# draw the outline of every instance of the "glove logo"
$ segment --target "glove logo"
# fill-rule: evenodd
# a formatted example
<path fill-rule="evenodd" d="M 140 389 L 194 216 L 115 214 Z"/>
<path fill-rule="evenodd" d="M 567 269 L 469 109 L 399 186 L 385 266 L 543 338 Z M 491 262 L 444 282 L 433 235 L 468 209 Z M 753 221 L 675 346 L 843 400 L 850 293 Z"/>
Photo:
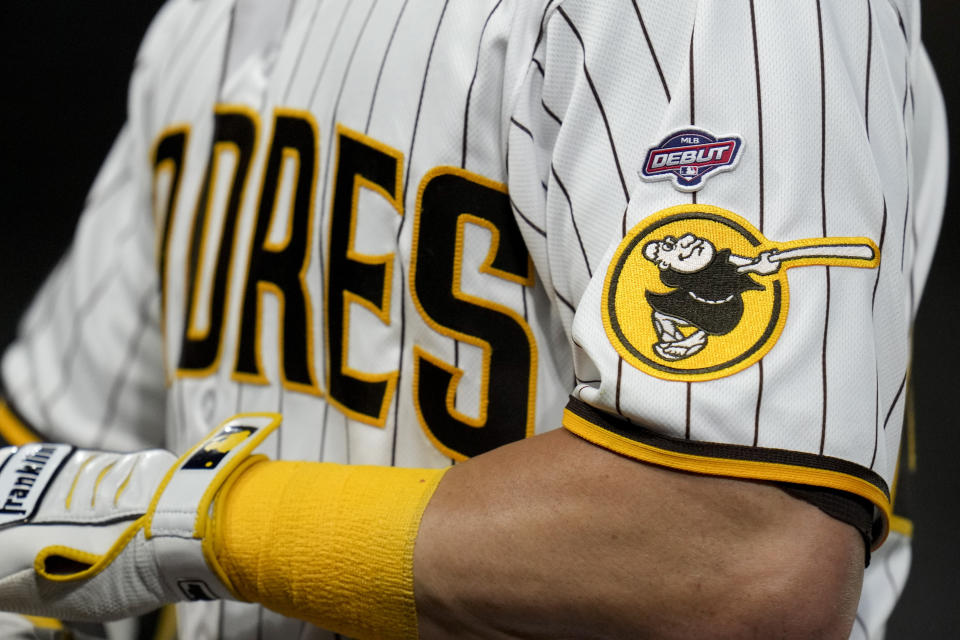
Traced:
<path fill-rule="evenodd" d="M 177 585 L 188 601 L 211 601 L 219 599 L 213 593 L 205 582 L 201 580 L 179 580 Z"/>
<path fill-rule="evenodd" d="M 183 464 L 182 469 L 193 469 L 210 470 L 216 468 L 229 453 L 258 431 L 256 427 L 231 425 L 225 427 L 198 446 L 197 451 Z"/>
<path fill-rule="evenodd" d="M 9 458 L 0 470 L 0 527 L 24 522 L 33 517 L 47 488 L 58 474 L 63 463 L 73 451 L 73 447 L 68 445 L 42 444 L 32 444 L 20 448 Z"/>
<path fill-rule="evenodd" d="M 737 136 L 717 137 L 704 129 L 686 128 L 672 132 L 656 146 L 649 149 L 643 166 L 640 172 L 640 177 L 647 180 L 657 180 L 668 179 L 672 180 L 676 189 L 687 192 L 697 191 L 703 187 L 705 178 L 712 174 L 733 169 L 738 161 L 742 140 Z"/>
<path fill-rule="evenodd" d="M 651 375 L 668 380 L 699 381 L 723 377 L 745 369 L 761 359 L 775 344 L 785 325 L 788 306 L 787 268 L 816 265 L 876 268 L 879 264 L 879 248 L 869 239 L 832 237 L 776 242 L 767 239 L 745 219 L 721 208 L 705 205 L 681 205 L 663 210 L 638 223 L 626 236 L 614 254 L 607 273 L 602 298 L 602 315 L 607 336 L 620 355 L 631 365 Z"/>

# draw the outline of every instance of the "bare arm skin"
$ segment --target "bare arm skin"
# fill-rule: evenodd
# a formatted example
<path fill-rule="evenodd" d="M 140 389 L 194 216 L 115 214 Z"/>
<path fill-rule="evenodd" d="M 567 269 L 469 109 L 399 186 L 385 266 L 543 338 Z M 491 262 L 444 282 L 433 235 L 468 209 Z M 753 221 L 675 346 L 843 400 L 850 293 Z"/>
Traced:
<path fill-rule="evenodd" d="M 854 528 L 767 484 L 683 473 L 637 462 L 599 448 L 562 429 L 500 448 L 456 466 L 446 474 L 425 510 L 416 544 L 414 560 L 415 591 L 421 638 L 847 638 L 855 616 L 863 572 L 863 541 Z"/>

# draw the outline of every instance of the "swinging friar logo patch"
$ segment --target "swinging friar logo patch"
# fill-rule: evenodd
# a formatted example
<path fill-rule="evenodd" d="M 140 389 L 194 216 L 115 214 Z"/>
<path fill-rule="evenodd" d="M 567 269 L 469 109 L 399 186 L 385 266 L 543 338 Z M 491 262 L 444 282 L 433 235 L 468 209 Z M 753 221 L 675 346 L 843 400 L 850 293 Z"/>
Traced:
<path fill-rule="evenodd" d="M 620 355 L 635 367 L 659 378 L 688 381 L 706 380 L 731 375 L 757 362 L 774 346 L 784 327 L 788 306 L 787 269 L 811 265 L 874 268 L 879 265 L 879 249 L 869 238 L 826 237 L 779 242 L 767 239 L 745 219 L 729 211 L 708 205 L 682 205 L 663 210 L 638 223 L 624 238 L 611 260 L 603 290 L 602 311 L 605 332 Z"/>

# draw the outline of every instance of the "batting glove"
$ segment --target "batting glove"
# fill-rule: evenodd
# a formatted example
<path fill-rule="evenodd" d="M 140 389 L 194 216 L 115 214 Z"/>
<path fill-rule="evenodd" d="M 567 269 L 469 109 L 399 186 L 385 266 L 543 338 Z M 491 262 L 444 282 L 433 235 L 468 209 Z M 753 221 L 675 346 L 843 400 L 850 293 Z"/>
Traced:
<path fill-rule="evenodd" d="M 278 414 L 242 414 L 227 421 L 179 459 L 166 450 L 154 450 L 124 454 L 79 449 L 63 444 L 36 444 L 0 450 L 0 609 L 35 615 L 82 621 L 110 620 L 143 613 L 180 600 L 236 599 L 231 583 L 218 564 L 207 535 L 212 529 L 218 494 L 249 465 L 263 458 L 252 453 L 281 422 Z"/>

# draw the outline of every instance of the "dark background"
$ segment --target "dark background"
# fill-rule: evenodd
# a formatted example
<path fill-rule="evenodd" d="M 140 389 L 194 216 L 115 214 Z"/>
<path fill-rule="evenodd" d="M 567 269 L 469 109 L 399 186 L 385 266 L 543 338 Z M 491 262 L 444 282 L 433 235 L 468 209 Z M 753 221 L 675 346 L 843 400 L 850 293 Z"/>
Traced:
<path fill-rule="evenodd" d="M 35 0 L 4 3 L 0 40 L 2 101 L 0 105 L 0 288 L 0 346 L 12 337 L 18 315 L 68 243 L 85 194 L 124 117 L 127 80 L 137 46 L 150 19 L 162 2 L 155 0 L 99 0 L 93 2 Z M 960 360 L 960 299 L 957 295 L 958 253 L 954 246 L 960 230 L 960 179 L 952 180 L 942 236 L 915 329 L 914 387 L 918 430 L 918 474 L 912 492 L 915 503 L 915 566 L 888 632 L 889 639 L 960 637 L 960 559 L 954 545 L 960 522 L 957 513 L 960 479 L 957 456 L 960 451 L 960 421 L 956 417 Z M 957 31 L 960 26 L 960 3 L 955 0 L 923 0 L 925 41 L 945 92 L 949 114 L 960 114 L 960 92 L 953 80 L 960 61 Z M 952 150 L 960 149 L 960 122 L 951 130 Z M 952 153 L 951 166 L 959 162 Z"/>

